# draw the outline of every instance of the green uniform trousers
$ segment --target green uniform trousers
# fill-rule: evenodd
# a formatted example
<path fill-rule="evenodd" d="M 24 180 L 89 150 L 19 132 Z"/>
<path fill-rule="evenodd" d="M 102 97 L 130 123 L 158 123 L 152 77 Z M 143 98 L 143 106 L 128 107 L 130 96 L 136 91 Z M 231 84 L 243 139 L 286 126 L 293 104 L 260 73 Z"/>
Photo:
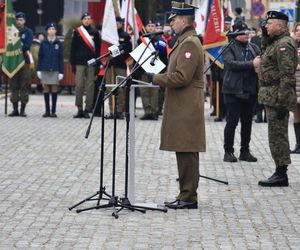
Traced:
<path fill-rule="evenodd" d="M 75 104 L 78 108 L 78 110 L 83 110 L 83 102 L 84 88 L 86 84 L 86 98 L 85 102 L 86 106 L 85 109 L 89 111 L 92 111 L 93 107 L 94 89 L 95 73 L 95 68 L 90 66 L 80 65 L 76 65 L 75 83 L 76 87 L 75 86 L 76 94 Z"/>
<path fill-rule="evenodd" d="M 144 111 L 146 115 L 151 114 L 157 114 L 158 110 L 159 89 L 160 88 L 155 88 L 151 87 L 147 88 L 148 87 L 141 87 L 140 89 L 140 93 L 144 110 Z M 148 80 L 146 76 L 144 75 L 142 75 L 141 80 L 145 82 L 148 82 Z"/>
<path fill-rule="evenodd" d="M 29 100 L 28 89 L 28 85 L 30 77 L 30 69 L 28 64 L 25 64 L 17 73 L 14 77 L 8 80 L 11 90 L 11 94 L 10 99 L 12 103 L 16 103 L 19 101 L 24 104 L 27 104 Z"/>
<path fill-rule="evenodd" d="M 197 191 L 199 179 L 199 153 L 197 152 L 176 152 L 177 164 L 178 165 L 179 181 L 180 192 L 177 198 L 178 199 L 184 201 L 193 202 L 197 202 Z"/>
<path fill-rule="evenodd" d="M 290 149 L 288 135 L 288 129 L 289 113 L 288 109 L 285 113 L 283 119 L 279 120 L 277 117 L 277 109 L 269 106 L 264 106 L 266 107 L 266 111 L 268 123 L 268 131 L 269 145 L 272 157 L 276 165 L 276 167 L 281 166 L 289 165 L 291 162 L 290 153 Z"/>
<path fill-rule="evenodd" d="M 116 76 L 126 76 L 126 69 L 122 68 L 112 67 L 114 68 L 109 67 L 107 71 L 105 81 L 106 79 L 106 84 L 115 84 L 116 82 Z M 123 111 L 123 88 L 120 88 L 118 92 L 117 99 L 116 98 L 117 107 L 116 105 L 117 111 L 117 113 L 122 113 Z M 110 97 L 109 100 L 109 107 L 111 115 L 113 113 L 114 113 L 112 102 L 112 97 Z M 120 82 L 124 79 L 120 79 L 119 82 Z M 113 88 L 107 88 L 110 90 Z M 113 70 L 113 74 L 112 76 L 112 72 Z"/>

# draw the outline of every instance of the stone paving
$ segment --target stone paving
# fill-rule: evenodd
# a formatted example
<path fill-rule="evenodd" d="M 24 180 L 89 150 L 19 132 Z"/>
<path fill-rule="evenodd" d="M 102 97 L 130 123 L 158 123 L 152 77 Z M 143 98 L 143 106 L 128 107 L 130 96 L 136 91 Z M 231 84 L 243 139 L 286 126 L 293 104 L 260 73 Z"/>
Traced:
<path fill-rule="evenodd" d="M 200 171 L 202 175 L 229 181 L 229 187 L 200 177 L 199 190 L 199 210 L 170 210 L 166 213 L 154 211 L 148 211 L 144 214 L 127 210 L 121 211 L 119 219 L 112 218 L 110 209 L 91 210 L 77 214 L 75 210 L 69 211 L 69 207 L 95 193 L 99 187 L 100 135 L 100 118 L 95 118 L 89 139 L 84 138 L 85 133 L 89 120 L 73 119 L 74 107 L 74 96 L 59 96 L 57 118 L 42 118 L 43 108 L 43 96 L 35 95 L 30 97 L 26 118 L 10 118 L 3 115 L 4 100 L 0 100 L 0 222 L 0 249 L 166 249 L 300 249 L 300 156 L 292 155 L 293 164 L 289 167 L 290 186 L 286 188 L 262 188 L 257 185 L 259 179 L 271 176 L 274 168 L 268 147 L 267 134 L 267 125 L 254 123 L 251 149 L 254 155 L 260 160 L 256 163 L 239 162 L 235 163 L 224 163 L 222 146 L 224 122 L 215 123 L 209 115 L 209 106 L 206 102 L 206 118 L 207 152 L 200 155 Z M 175 154 L 158 150 L 161 121 L 140 121 L 143 111 L 138 108 L 136 126 L 136 200 L 143 202 L 160 204 L 175 197 L 178 189 L 176 181 L 177 173 Z M 117 168 L 116 175 L 116 195 L 124 196 L 125 122 L 121 120 L 118 124 Z M 111 189 L 112 159 L 112 120 L 106 122 L 105 164 L 104 181 L 109 193 Z M 290 137 L 291 145 L 295 143 L 291 119 L 290 126 Z M 97 204 L 94 200 L 80 206 L 87 207 Z M 239 151 L 239 133 L 237 134 L 235 151 Z"/>

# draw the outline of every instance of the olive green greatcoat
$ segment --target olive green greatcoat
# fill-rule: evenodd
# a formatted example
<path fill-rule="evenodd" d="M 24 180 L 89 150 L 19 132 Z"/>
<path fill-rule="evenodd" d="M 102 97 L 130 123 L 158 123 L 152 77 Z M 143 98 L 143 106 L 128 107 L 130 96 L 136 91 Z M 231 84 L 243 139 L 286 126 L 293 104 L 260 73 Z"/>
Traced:
<path fill-rule="evenodd" d="M 170 54 L 168 71 L 166 73 L 155 75 L 153 79 L 153 83 L 166 88 L 165 97 L 165 106 L 161 131 L 161 141 L 160 150 L 180 152 L 204 152 L 206 148 L 204 113 L 204 81 L 203 77 L 204 59 L 204 53 L 199 39 L 193 27 L 188 27 L 183 30 L 172 50 Z"/>

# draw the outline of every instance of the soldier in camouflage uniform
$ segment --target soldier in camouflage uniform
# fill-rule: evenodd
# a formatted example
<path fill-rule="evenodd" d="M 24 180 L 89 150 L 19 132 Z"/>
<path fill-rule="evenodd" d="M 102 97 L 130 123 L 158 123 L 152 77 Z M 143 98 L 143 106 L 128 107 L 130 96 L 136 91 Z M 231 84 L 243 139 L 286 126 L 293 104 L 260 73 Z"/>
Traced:
<path fill-rule="evenodd" d="M 297 56 L 294 41 L 290 36 L 287 26 L 288 21 L 288 17 L 284 14 L 274 11 L 267 12 L 267 23 L 265 27 L 266 34 L 265 39 L 265 50 L 261 58 L 257 57 L 254 61 L 254 66 L 258 69 L 259 73 L 260 90 L 258 96 L 259 102 L 265 105 L 266 109 L 268 124 L 269 145 L 273 160 L 275 161 L 276 167 L 275 173 L 269 179 L 259 181 L 259 186 L 288 186 L 287 166 L 291 163 L 288 136 L 288 129 L 289 111 L 293 111 L 296 107 L 295 78 L 295 73 L 297 65 Z"/>

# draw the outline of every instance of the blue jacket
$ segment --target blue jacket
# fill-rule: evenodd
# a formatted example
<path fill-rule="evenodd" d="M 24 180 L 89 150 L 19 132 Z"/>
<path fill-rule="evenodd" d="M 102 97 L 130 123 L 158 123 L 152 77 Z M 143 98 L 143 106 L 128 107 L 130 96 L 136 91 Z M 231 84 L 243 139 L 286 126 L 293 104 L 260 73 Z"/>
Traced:
<path fill-rule="evenodd" d="M 30 51 L 30 48 L 32 44 L 33 38 L 33 31 L 29 28 L 25 26 L 24 27 L 24 28 L 20 30 L 19 31 L 19 35 L 21 39 L 23 46 L 22 48 L 25 60 L 25 61 L 28 65 L 30 62 L 28 57 L 25 53 L 27 52 L 25 51 Z"/>
<path fill-rule="evenodd" d="M 63 45 L 57 38 L 54 42 L 50 42 L 47 38 L 40 44 L 39 55 L 37 71 L 57 71 L 62 74 L 64 73 L 64 62 L 63 49 Z"/>

